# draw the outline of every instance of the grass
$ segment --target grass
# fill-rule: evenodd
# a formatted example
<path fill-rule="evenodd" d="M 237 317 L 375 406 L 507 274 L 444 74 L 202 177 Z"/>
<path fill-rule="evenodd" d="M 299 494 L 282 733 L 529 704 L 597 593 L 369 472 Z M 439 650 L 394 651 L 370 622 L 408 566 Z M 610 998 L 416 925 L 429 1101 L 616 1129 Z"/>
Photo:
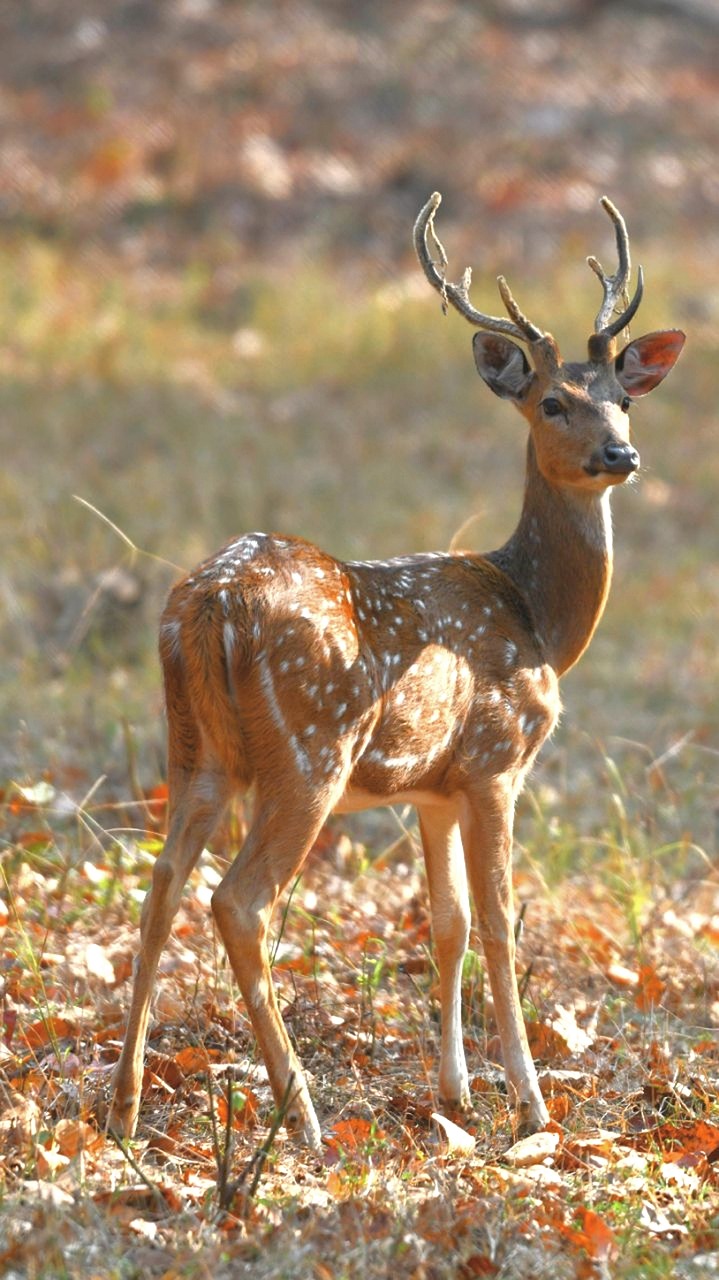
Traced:
<path fill-rule="evenodd" d="M 2 406 L 8 464 L 0 478 L 0 534 L 14 552 L 0 582 L 6 605 L 2 639 L 11 656 L 0 698 L 3 719 L 20 737 L 12 756 L 32 770 L 45 760 L 85 754 L 94 761 L 119 760 L 118 703 L 155 759 L 159 752 L 155 617 L 176 569 L 143 556 L 133 559 L 108 527 L 72 499 L 77 492 L 107 515 L 142 549 L 183 569 L 243 528 L 272 527 L 301 534 L 342 555 L 379 555 L 448 545 L 456 528 L 480 507 L 465 539 L 479 548 L 498 544 L 512 527 L 520 502 L 524 430 L 514 414 L 480 386 L 472 370 L 468 328 L 423 297 L 413 268 L 393 286 L 350 292 L 323 267 L 249 281 L 233 315 L 198 269 L 177 282 L 141 273 L 124 277 L 104 263 L 69 262 L 59 249 L 23 241 L 0 261 L 7 287 L 0 316 L 0 346 L 4 352 Z M 636 433 L 647 468 L 638 488 L 616 495 L 617 574 L 607 616 L 588 656 L 565 683 L 569 727 L 587 723 L 601 743 L 613 734 L 661 754 L 685 733 L 693 734 L 688 772 L 702 772 L 701 747 L 716 740 L 714 623 L 719 596 L 710 532 L 719 475 L 709 406 L 713 340 L 707 328 L 692 331 L 689 348 L 671 380 L 636 412 Z M 531 314 L 563 319 L 558 338 L 586 330 L 595 300 L 590 273 L 564 265 L 554 277 L 551 299 L 528 284 L 522 298 Z M 680 324 L 697 265 L 688 259 L 679 291 L 659 261 L 647 263 L 651 284 L 643 325 Z M 96 594 L 99 575 L 121 563 L 139 580 L 135 607 Z M 491 282 L 477 277 L 475 294 L 493 297 Z"/>
<path fill-rule="evenodd" d="M 164 1275 L 473 1275 L 492 1257 L 503 1259 L 501 1274 L 601 1274 L 603 1241 L 583 1214 L 590 1207 L 612 1232 L 607 1255 L 617 1277 L 699 1276 L 692 1257 L 719 1248 L 710 1180 L 667 1191 L 661 1159 L 642 1152 L 640 1174 L 615 1147 L 586 1161 L 574 1155 L 570 1140 L 599 1128 L 628 1132 L 648 1089 L 677 1100 L 676 1081 L 690 1080 L 689 1107 L 716 1123 L 714 1028 L 716 1024 L 716 768 L 719 738 L 715 516 L 719 479 L 712 401 L 715 334 L 684 316 L 707 270 L 685 246 L 679 272 L 662 266 L 678 257 L 659 244 L 644 259 L 650 282 L 642 329 L 687 323 L 691 344 L 672 378 L 634 416 L 645 467 L 640 484 L 615 495 L 616 578 L 607 613 L 589 652 L 564 682 L 565 719 L 541 758 L 517 813 L 516 889 L 528 912 L 519 961 L 528 1016 L 541 1037 L 563 1006 L 581 1029 L 595 1019 L 596 1046 L 585 1053 L 546 1048 L 552 1071 L 573 1064 L 595 1082 L 572 1096 L 555 1187 L 501 1164 L 509 1136 L 492 1053 L 491 1007 L 479 952 L 465 964 L 466 1032 L 476 1099 L 477 1155 L 459 1161 L 439 1148 L 430 1121 L 437 1056 L 436 975 L 428 949 L 426 890 L 404 814 L 351 818 L 334 827 L 278 920 L 277 981 L 325 1117 L 367 1121 L 367 1137 L 325 1168 L 276 1140 L 251 1211 L 228 1231 L 218 1220 L 206 1094 L 189 1081 L 168 1101 L 159 1086 L 146 1105 L 143 1134 L 178 1132 L 170 1166 L 144 1143 L 132 1149 L 148 1179 L 179 1198 L 164 1218 L 136 1188 L 135 1174 L 117 1149 L 77 1158 L 44 1181 L 72 1195 L 72 1204 L 23 1198 L 17 1171 L 6 1179 L 0 1222 L 2 1265 L 34 1277 Z M 480 505 L 465 541 L 481 549 L 503 541 L 519 512 L 524 431 L 520 422 L 476 381 L 466 327 L 424 297 L 412 266 L 391 285 L 369 281 L 360 293 L 323 266 L 259 274 L 228 298 L 202 269 L 166 280 L 25 239 L 0 254 L 3 466 L 0 476 L 0 536 L 13 552 L 0 570 L 2 673 L 0 772 L 8 784 L 3 800 L 3 865 L 10 919 L 3 943 L 8 1000 L 22 1027 L 46 1019 L 50 1042 L 5 1071 L 4 1087 L 38 1102 L 41 1126 L 20 1149 L 21 1174 L 32 1181 L 59 1145 L 59 1120 L 95 1116 L 97 1082 L 116 1052 L 138 912 L 159 844 L 139 797 L 162 778 L 163 734 L 155 633 L 160 602 L 175 573 L 244 528 L 276 528 L 310 537 L 340 555 L 380 555 L 448 545 L 456 528 Z M 224 864 L 219 846 L 194 875 L 171 947 L 153 1049 L 171 1059 L 190 1039 L 252 1069 L 253 1042 L 207 922 L 208 897 Z M 561 344 L 573 353 L 596 304 L 591 277 L 562 253 L 549 296 L 535 279 L 522 290 L 523 307 L 554 325 Z M 115 964 L 118 986 L 90 980 L 88 944 L 101 945 Z M 238 1133 L 233 1177 L 262 1142 L 262 1125 Z M 72 499 L 76 493 L 97 507 L 142 551 L 134 554 L 108 524 Z M 50 1056 L 81 1064 L 80 1085 L 54 1067 Z M 477 273 L 474 296 L 491 299 L 494 285 Z M 650 1215 L 670 1206 L 665 1237 Z M 260 1115 L 268 1121 L 267 1089 L 259 1079 Z"/>

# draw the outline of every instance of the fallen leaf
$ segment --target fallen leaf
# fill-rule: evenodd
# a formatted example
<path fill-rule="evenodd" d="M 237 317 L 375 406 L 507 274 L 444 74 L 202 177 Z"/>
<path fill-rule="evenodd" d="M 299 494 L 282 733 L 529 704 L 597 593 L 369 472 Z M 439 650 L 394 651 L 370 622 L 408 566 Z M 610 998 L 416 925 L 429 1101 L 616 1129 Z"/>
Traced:
<path fill-rule="evenodd" d="M 77 1036 L 77 1024 L 73 1021 L 60 1016 L 49 1015 L 40 1019 L 19 1031 L 19 1037 L 24 1040 L 28 1047 L 32 1049 L 38 1048 L 61 1039 L 71 1038 Z"/>
<path fill-rule="evenodd" d="M 103 948 L 97 944 L 90 942 L 85 949 L 85 962 L 89 976 L 108 986 L 115 986 L 116 978 L 114 967 Z"/>
<path fill-rule="evenodd" d="M 528 1022 L 526 1026 L 528 1040 L 533 1058 L 541 1060 L 550 1060 L 554 1058 L 566 1058 L 570 1051 L 563 1035 L 547 1022 Z M 502 1061 L 501 1055 L 494 1060 Z"/>
<path fill-rule="evenodd" d="M 55 788 L 48 782 L 42 780 L 34 784 L 23 786 L 19 784 L 14 784 L 16 790 L 28 804 L 34 807 L 42 807 L 50 804 L 55 797 L 56 793 Z"/>
<path fill-rule="evenodd" d="M 212 1054 L 202 1046 L 186 1046 L 175 1055 L 174 1061 L 184 1076 L 194 1075 L 207 1071 L 210 1065 L 211 1057 L 218 1057 L 216 1053 Z"/>
<path fill-rule="evenodd" d="M 668 1240 L 679 1237 L 688 1235 L 688 1228 L 682 1223 L 671 1222 L 664 1210 L 649 1202 L 645 1202 L 642 1207 L 639 1221 L 642 1226 L 655 1237 Z"/>
<path fill-rule="evenodd" d="M 105 1141 L 104 1137 L 84 1121 L 75 1119 L 62 1119 L 56 1125 L 53 1134 L 54 1143 L 61 1154 L 73 1158 L 83 1151 L 92 1151 L 104 1145 Z"/>
<path fill-rule="evenodd" d="M 606 977 L 617 986 L 628 988 L 634 988 L 638 986 L 640 981 L 639 973 L 617 962 L 609 965 L 605 971 Z"/>
<path fill-rule="evenodd" d="M 249 1088 L 234 1085 L 232 1092 L 232 1124 L 234 1129 L 244 1129 L 256 1123 L 259 1107 L 259 1101 L 256 1094 Z M 216 1101 L 217 1116 L 222 1125 L 227 1124 L 228 1106 L 226 1094 L 219 1095 Z"/>
<path fill-rule="evenodd" d="M 54 1179 L 70 1165 L 70 1158 L 52 1147 L 46 1149 L 39 1146 L 37 1154 L 37 1171 L 40 1179 Z"/>
<path fill-rule="evenodd" d="M 658 976 L 653 966 L 649 965 L 642 965 L 639 970 L 639 989 L 636 996 L 636 1004 L 639 1009 L 645 1011 L 650 1009 L 659 1004 L 667 986 Z"/>
<path fill-rule="evenodd" d="M 460 1154 L 469 1155 L 474 1151 L 476 1144 L 476 1138 L 461 1127 L 437 1112 L 432 1112 L 431 1117 L 445 1138 L 447 1154 Z"/>
<path fill-rule="evenodd" d="M 480 1276 L 491 1276 L 499 1274 L 499 1267 L 495 1264 L 484 1254 L 474 1254 L 465 1260 L 459 1267 L 456 1274 L 462 1280 L 469 1280 L 469 1277 Z"/>
<path fill-rule="evenodd" d="M 556 1013 L 552 1018 L 550 1024 L 552 1028 L 562 1039 L 572 1054 L 582 1053 L 592 1045 L 593 1037 L 577 1023 L 575 1011 L 570 1008 L 557 1004 Z"/>
<path fill-rule="evenodd" d="M 520 1168 L 539 1163 L 554 1156 L 560 1146 L 560 1135 L 554 1132 L 541 1131 L 518 1140 L 504 1153 L 503 1160 L 515 1168 Z"/>
<path fill-rule="evenodd" d="M 700 1120 L 692 1124 L 678 1124 L 670 1122 L 654 1127 L 647 1128 L 635 1134 L 625 1136 L 624 1141 L 641 1149 L 653 1149 L 670 1153 L 675 1161 L 681 1156 L 693 1153 L 703 1153 L 708 1159 L 719 1145 L 719 1126 Z"/>
<path fill-rule="evenodd" d="M 385 1135 L 374 1123 L 361 1118 L 352 1118 L 336 1122 L 327 1141 L 327 1145 L 331 1147 L 340 1147 L 346 1152 L 356 1151 L 366 1147 L 369 1141 L 383 1139 Z"/>
<path fill-rule="evenodd" d="M 614 1152 L 615 1146 L 621 1139 L 621 1135 L 612 1131 L 599 1130 L 595 1133 L 584 1135 L 574 1135 L 566 1139 L 559 1161 L 561 1168 L 568 1170 L 573 1170 L 579 1168 L 587 1168 L 590 1164 L 597 1168 L 599 1163 L 604 1164 Z"/>
<path fill-rule="evenodd" d="M 583 1219 L 582 1228 L 585 1239 L 585 1248 L 591 1257 L 601 1260 L 607 1260 L 617 1255 L 618 1249 L 615 1235 L 604 1219 L 591 1209 L 583 1208 L 581 1214 Z"/>
<path fill-rule="evenodd" d="M 5 1153 L 25 1150 L 39 1131 L 41 1113 L 38 1105 L 33 1099 L 18 1093 L 10 1093 L 9 1103 L 0 1116 L 0 1148 Z"/>
<path fill-rule="evenodd" d="M 38 1201 L 56 1208 L 60 1208 L 74 1204 L 73 1196 L 61 1188 L 58 1184 L 42 1180 L 25 1180 L 22 1185 L 24 1190 L 33 1201 Z"/>

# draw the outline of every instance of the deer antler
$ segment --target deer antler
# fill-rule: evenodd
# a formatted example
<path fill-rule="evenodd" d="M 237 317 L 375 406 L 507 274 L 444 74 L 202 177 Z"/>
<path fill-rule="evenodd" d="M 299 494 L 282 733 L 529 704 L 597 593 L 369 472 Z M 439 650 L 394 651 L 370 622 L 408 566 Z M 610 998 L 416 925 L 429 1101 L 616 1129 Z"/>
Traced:
<path fill-rule="evenodd" d="M 415 249 L 420 263 L 429 282 L 441 294 L 444 311 L 448 300 L 461 315 L 476 327 L 504 334 L 524 342 L 535 342 L 545 337 L 544 333 L 528 320 L 517 305 L 503 276 L 498 277 L 499 290 L 511 320 L 485 314 L 477 310 L 469 301 L 469 290 L 471 283 L 471 268 L 466 268 L 458 284 L 447 282 L 444 272 L 448 264 L 447 256 L 434 228 L 434 217 L 442 198 L 440 192 L 435 192 L 421 210 L 415 223 L 413 235 Z M 427 235 L 431 235 L 439 260 L 439 266 L 431 257 Z"/>
<path fill-rule="evenodd" d="M 588 264 L 602 284 L 604 295 L 603 302 L 595 321 L 595 333 L 604 335 L 609 338 L 617 336 L 622 329 L 626 328 L 638 309 L 643 293 L 643 272 L 640 265 L 637 274 L 637 286 L 631 302 L 627 303 L 627 290 L 631 269 L 628 232 L 622 215 L 605 195 L 599 201 L 615 225 L 618 259 L 618 267 L 614 275 L 606 276 L 599 261 L 593 255 L 587 258 Z M 620 304 L 625 308 L 617 318 L 610 323 L 611 317 Z"/>

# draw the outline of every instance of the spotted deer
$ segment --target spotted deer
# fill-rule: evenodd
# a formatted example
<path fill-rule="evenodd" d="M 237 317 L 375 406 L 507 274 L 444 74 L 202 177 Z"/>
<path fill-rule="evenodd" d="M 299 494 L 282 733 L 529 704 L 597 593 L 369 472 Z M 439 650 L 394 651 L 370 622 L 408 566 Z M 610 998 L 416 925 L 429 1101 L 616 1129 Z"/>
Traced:
<path fill-rule="evenodd" d="M 268 957 L 267 930 L 279 896 L 299 871 L 328 814 L 402 802 L 416 805 L 425 860 L 441 998 L 440 1099 L 451 1108 L 470 1100 L 461 1023 L 461 973 L 470 927 L 468 882 L 472 889 L 516 1127 L 530 1133 L 549 1118 L 526 1037 L 516 979 L 511 878 L 512 814 L 527 771 L 558 718 L 558 679 L 586 649 L 605 605 L 612 569 L 610 490 L 636 473 L 640 457 L 630 442 L 628 412 L 633 399 L 651 392 L 673 367 L 685 340 L 680 330 L 651 333 L 617 350 L 616 339 L 640 306 L 642 277 L 628 306 L 629 242 L 623 218 L 606 197 L 601 203 L 614 224 L 619 263 L 613 276 L 588 259 L 604 290 L 585 362 L 563 363 L 555 340 L 524 317 L 502 276 L 498 285 L 509 319 L 479 313 L 469 300 L 470 271 L 455 285 L 445 279 L 446 256 L 433 228 L 440 195 L 434 194 L 419 214 L 413 235 L 419 261 L 430 284 L 477 329 L 472 345 L 478 374 L 498 396 L 512 401 L 529 424 L 524 500 L 517 527 L 503 546 L 489 553 L 420 553 L 386 560 L 340 562 L 302 539 L 257 532 L 236 538 L 174 586 L 163 615 L 160 636 L 169 736 L 170 829 L 144 904 L 127 1034 L 113 1080 L 111 1125 L 126 1136 L 134 1133 L 140 1100 L 143 1055 L 154 977 L 186 880 L 234 794 L 254 788 L 253 816 L 247 839 L 211 900 L 213 913 L 254 1029 L 277 1103 L 286 1102 L 285 1123 L 312 1147 L 320 1144 L 320 1129 L 306 1082 L 276 1002 Z"/>

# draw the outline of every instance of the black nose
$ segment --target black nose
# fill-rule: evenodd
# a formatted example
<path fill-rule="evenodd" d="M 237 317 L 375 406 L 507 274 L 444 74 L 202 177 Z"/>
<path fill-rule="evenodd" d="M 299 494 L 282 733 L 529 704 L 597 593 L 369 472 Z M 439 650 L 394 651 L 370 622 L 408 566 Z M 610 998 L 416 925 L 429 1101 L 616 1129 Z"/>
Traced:
<path fill-rule="evenodd" d="M 615 443 L 611 442 L 604 445 L 599 454 L 601 469 L 609 473 L 627 475 L 637 470 L 640 463 L 640 458 L 637 450 L 631 445 L 627 443 Z"/>

